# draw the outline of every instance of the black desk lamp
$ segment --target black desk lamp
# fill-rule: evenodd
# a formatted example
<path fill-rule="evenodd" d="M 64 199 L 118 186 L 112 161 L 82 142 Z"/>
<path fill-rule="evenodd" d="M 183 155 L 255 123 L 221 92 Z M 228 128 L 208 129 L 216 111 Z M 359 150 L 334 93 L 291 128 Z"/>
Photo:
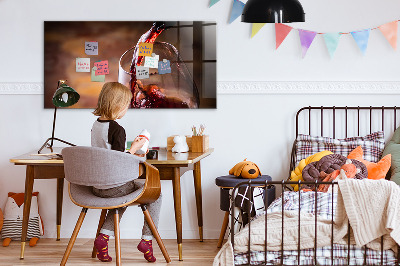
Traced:
<path fill-rule="evenodd" d="M 56 140 L 69 145 L 71 146 L 75 146 L 75 145 L 66 141 L 54 137 L 55 128 L 56 116 L 57 107 L 68 107 L 73 105 L 79 101 L 80 95 L 72 88 L 65 84 L 66 80 L 59 80 L 57 89 L 53 96 L 52 101 L 55 107 L 54 112 L 53 125 L 52 134 L 51 138 L 48 138 L 39 150 L 38 154 L 47 146 L 53 153 L 53 141 Z M 51 141 L 50 145 L 49 141 Z"/>
<path fill-rule="evenodd" d="M 248 0 L 243 9 L 241 21 L 251 23 L 280 23 L 301 22 L 305 22 L 305 16 L 303 8 L 301 4 L 298 0 Z"/>

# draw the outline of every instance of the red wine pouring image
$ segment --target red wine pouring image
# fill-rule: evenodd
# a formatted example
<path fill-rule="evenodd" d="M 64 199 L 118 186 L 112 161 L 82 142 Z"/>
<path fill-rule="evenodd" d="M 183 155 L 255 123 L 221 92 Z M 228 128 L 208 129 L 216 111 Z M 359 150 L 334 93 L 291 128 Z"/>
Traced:
<path fill-rule="evenodd" d="M 119 73 L 119 82 L 129 87 L 134 95 L 131 104 L 131 108 L 198 108 L 199 104 L 199 93 L 192 76 L 186 65 L 179 55 L 179 51 L 172 45 L 166 42 L 156 42 L 157 37 L 163 32 L 170 28 L 162 22 L 154 22 L 151 28 L 141 36 L 136 45 L 122 55 L 120 60 Z M 165 74 L 158 74 L 158 68 L 149 68 L 149 78 L 141 79 L 137 79 L 136 70 L 136 66 L 144 66 L 146 58 L 143 56 L 139 56 L 139 43 L 153 43 L 153 53 L 159 56 L 160 61 L 166 60 L 170 61 L 171 73 Z"/>

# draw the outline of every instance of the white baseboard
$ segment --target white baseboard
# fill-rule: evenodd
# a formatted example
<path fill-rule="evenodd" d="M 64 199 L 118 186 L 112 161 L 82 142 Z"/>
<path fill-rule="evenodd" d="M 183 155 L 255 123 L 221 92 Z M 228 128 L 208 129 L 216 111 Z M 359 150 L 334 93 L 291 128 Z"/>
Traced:
<path fill-rule="evenodd" d="M 222 81 L 217 83 L 217 90 L 218 94 L 400 94 L 400 81 L 315 81 L 233 81 Z M 0 83 L 0 95 L 28 94 L 43 94 L 43 83 Z"/>

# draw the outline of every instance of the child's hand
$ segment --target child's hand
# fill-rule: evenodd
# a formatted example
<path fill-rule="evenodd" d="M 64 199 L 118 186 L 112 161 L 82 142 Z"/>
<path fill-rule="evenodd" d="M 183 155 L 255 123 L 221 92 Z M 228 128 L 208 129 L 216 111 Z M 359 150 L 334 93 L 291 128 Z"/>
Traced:
<path fill-rule="evenodd" d="M 131 147 L 129 150 L 129 151 L 131 154 L 135 154 L 136 152 L 137 151 L 144 145 L 147 140 L 144 138 L 142 138 L 136 137 L 134 141 L 132 142 Z"/>
<path fill-rule="evenodd" d="M 139 157 L 145 157 L 149 151 L 149 150 L 148 148 L 145 154 L 135 154 L 137 153 L 133 154 Z"/>

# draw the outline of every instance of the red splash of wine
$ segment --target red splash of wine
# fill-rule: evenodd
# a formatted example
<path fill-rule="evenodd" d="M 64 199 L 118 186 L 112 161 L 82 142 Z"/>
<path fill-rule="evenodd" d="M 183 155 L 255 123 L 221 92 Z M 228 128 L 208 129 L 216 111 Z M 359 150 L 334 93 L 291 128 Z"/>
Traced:
<path fill-rule="evenodd" d="M 184 102 L 180 99 L 175 97 L 169 97 L 164 94 L 164 89 L 160 87 L 155 84 L 143 85 L 141 81 L 136 79 L 136 66 L 140 66 L 143 62 L 145 56 L 138 56 L 139 52 L 139 44 L 143 42 L 146 43 L 154 43 L 157 38 L 166 28 L 164 24 L 160 22 L 155 22 L 150 29 L 146 33 L 142 35 L 137 44 L 134 52 L 131 66 L 130 70 L 131 76 L 130 88 L 134 96 L 131 102 L 131 107 L 138 108 L 189 108 L 188 103 Z"/>

